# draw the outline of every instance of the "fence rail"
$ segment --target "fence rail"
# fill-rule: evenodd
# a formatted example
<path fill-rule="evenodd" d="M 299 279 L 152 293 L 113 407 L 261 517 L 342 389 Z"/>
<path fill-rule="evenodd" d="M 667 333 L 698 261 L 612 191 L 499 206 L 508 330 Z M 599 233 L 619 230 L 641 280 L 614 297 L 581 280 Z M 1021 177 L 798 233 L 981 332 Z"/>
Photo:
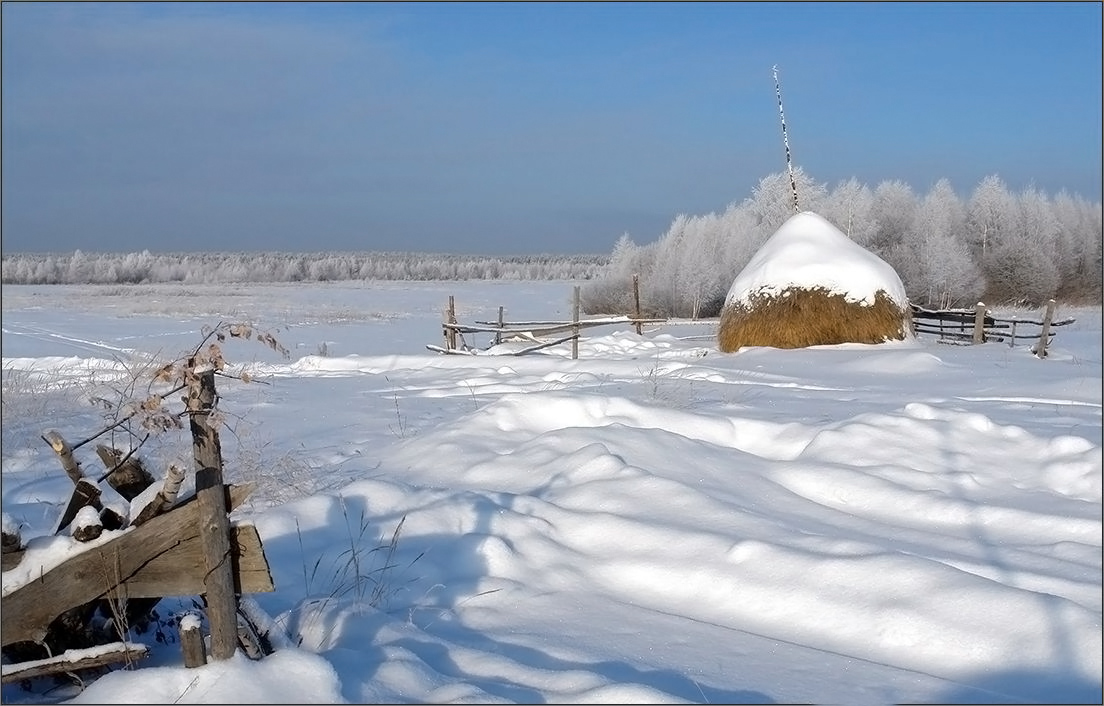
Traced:
<path fill-rule="evenodd" d="M 940 342 L 965 345 L 989 342 L 1006 342 L 1013 348 L 1018 342 L 1035 341 L 1031 351 L 1040 359 L 1046 356 L 1048 347 L 1056 335 L 1052 328 L 1075 323 L 1075 318 L 1054 319 L 1056 300 L 1050 299 L 1041 319 L 1013 317 L 995 317 L 984 303 L 980 302 L 972 309 L 928 309 L 912 304 L 913 328 L 917 334 L 938 335 Z"/>
<path fill-rule="evenodd" d="M 456 321 L 455 298 L 450 295 L 442 324 L 444 346 L 427 344 L 426 349 L 436 352 L 457 355 L 476 355 L 479 349 L 467 343 L 463 334 L 494 333 L 494 346 L 506 340 L 528 342 L 533 344 L 508 354 L 518 356 L 570 341 L 572 345 L 572 359 L 578 359 L 578 343 L 581 329 L 603 326 L 630 324 L 640 334 L 642 325 L 648 323 L 665 323 L 666 319 L 647 319 L 639 317 L 615 316 L 580 319 L 580 288 L 575 285 L 573 296 L 573 318 L 569 321 L 524 321 L 508 322 L 504 320 L 504 308 L 499 306 L 498 321 L 477 321 L 473 324 L 461 324 Z M 569 335 L 550 340 L 539 338 L 565 333 Z"/>

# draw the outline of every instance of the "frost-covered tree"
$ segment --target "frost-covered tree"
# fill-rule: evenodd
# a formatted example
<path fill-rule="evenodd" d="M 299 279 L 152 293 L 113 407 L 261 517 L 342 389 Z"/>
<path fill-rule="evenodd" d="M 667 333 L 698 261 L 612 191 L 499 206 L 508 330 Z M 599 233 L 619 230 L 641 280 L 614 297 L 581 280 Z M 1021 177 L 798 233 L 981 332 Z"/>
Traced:
<path fill-rule="evenodd" d="M 687 245 L 679 260 L 679 266 L 675 276 L 675 292 L 682 315 L 696 319 L 704 315 L 716 315 L 720 311 L 703 312 L 717 296 L 716 290 L 724 268 L 720 258 L 723 254 L 722 233 L 719 217 L 713 212 L 704 216 L 693 218 L 687 223 L 683 241 Z"/>
<path fill-rule="evenodd" d="M 744 205 L 757 221 L 760 228 L 772 235 L 784 222 L 794 214 L 793 193 L 789 173 L 775 173 L 761 179 L 753 190 L 752 195 Z M 801 210 L 819 211 L 827 191 L 825 186 L 816 182 L 799 167 L 794 170 L 793 177 L 799 196 Z"/>
<path fill-rule="evenodd" d="M 1061 279 L 1060 294 L 1073 298 L 1100 301 L 1102 272 L 1101 247 L 1101 205 L 1088 203 L 1084 198 L 1072 196 L 1064 190 L 1057 194 L 1052 203 L 1057 225 L 1057 262 Z"/>
<path fill-rule="evenodd" d="M 945 307 L 971 305 L 984 291 L 984 280 L 964 238 L 966 215 L 965 206 L 946 179 L 940 179 L 918 205 L 913 224 L 913 233 L 906 239 L 911 252 L 906 271 L 899 271 L 911 300 L 929 306 Z"/>
<path fill-rule="evenodd" d="M 837 185 L 825 198 L 821 214 L 838 228 L 853 241 L 863 247 L 868 247 L 874 239 L 877 224 L 873 214 L 874 195 L 870 189 L 853 177 Z"/>
<path fill-rule="evenodd" d="M 634 275 L 640 275 L 646 264 L 643 251 L 631 238 L 628 233 L 623 233 L 616 242 L 608 263 L 601 275 L 589 281 L 580 288 L 581 309 L 588 314 L 613 314 L 630 315 L 634 313 L 635 304 L 633 296 L 632 279 Z"/>
<path fill-rule="evenodd" d="M 967 204 L 967 225 L 966 238 L 978 261 L 983 265 L 995 242 L 999 242 L 1011 234 L 1017 213 L 1016 201 L 998 175 L 989 175 L 984 178 L 974 190 Z"/>
<path fill-rule="evenodd" d="M 1027 188 L 1013 200 L 1016 206 L 1010 232 L 1003 234 L 993 243 L 991 254 L 982 261 L 989 285 L 988 296 L 995 301 L 1024 301 L 1037 306 L 1055 295 L 1060 284 L 1056 243 L 1058 232 L 1057 222 L 1046 195 L 1033 188 Z"/>
<path fill-rule="evenodd" d="M 899 180 L 881 182 L 874 191 L 871 215 L 876 225 L 869 243 L 864 246 L 892 264 L 893 252 L 894 247 L 899 251 L 906 246 L 904 240 L 910 233 L 914 232 L 913 223 L 917 206 L 917 198 L 909 185 Z"/>

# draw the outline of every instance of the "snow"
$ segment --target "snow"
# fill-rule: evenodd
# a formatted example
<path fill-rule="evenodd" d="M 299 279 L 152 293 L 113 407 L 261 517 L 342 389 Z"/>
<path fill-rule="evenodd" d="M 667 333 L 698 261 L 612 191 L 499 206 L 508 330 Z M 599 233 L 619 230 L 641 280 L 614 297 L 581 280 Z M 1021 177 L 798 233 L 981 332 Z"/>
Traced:
<path fill-rule="evenodd" d="M 182 632 L 193 630 L 199 630 L 202 626 L 202 618 L 197 613 L 191 612 L 185 614 L 180 617 L 179 625 Z"/>
<path fill-rule="evenodd" d="M 876 255 L 857 244 L 825 218 L 811 211 L 804 211 L 791 216 L 760 248 L 734 280 L 726 297 L 726 304 L 748 304 L 753 297 L 777 295 L 791 287 L 802 289 L 825 288 L 829 293 L 842 293 L 849 302 L 873 305 L 877 291 L 883 290 L 890 299 L 903 309 L 909 305 L 902 281 L 892 267 Z"/>
<path fill-rule="evenodd" d="M 438 355 L 424 346 L 441 343 L 442 309 L 454 294 L 461 323 L 495 319 L 500 305 L 514 321 L 569 320 L 573 282 L 344 283 L 249 287 L 228 300 L 218 286 L 177 285 L 191 305 L 189 315 L 158 313 L 152 299 L 172 287 L 3 287 L 4 399 L 2 497 L 5 526 L 20 525 L 33 562 L 51 564 L 75 551 L 70 537 L 47 537 L 73 486 L 39 434 L 49 427 L 76 441 L 103 429 L 103 420 L 86 401 L 94 385 L 122 387 L 135 362 L 183 353 L 230 307 L 260 328 L 277 325 L 290 360 L 249 342 L 228 341 L 224 355 L 263 384 L 218 379 L 226 472 L 233 482 L 260 482 L 234 518 L 259 530 L 277 590 L 246 597 L 246 609 L 259 623 L 285 631 L 273 654 L 255 662 L 244 655 L 187 670 L 172 624 L 163 643 L 149 633 L 126 638 L 150 646 L 149 658 L 76 687 L 3 685 L 4 703 L 926 703 L 1101 702 L 1101 307 L 1059 309 L 1078 322 L 1060 328 L 1045 361 L 1032 356 L 1028 344 L 941 345 L 929 336 L 877 345 L 847 344 L 788 350 L 754 347 L 723 355 L 712 340 L 717 324 L 676 321 L 635 332 L 627 322 L 584 330 L 575 361 L 568 342 L 523 356 L 498 355 L 524 343 L 486 350 L 494 334 L 469 334 L 478 355 Z M 189 440 L 174 432 L 143 456 L 158 479 L 171 462 L 191 469 Z M 161 616 L 194 621 L 195 596 L 163 598 Z M 845 280 L 857 295 L 885 279 L 857 272 Z M 77 449 L 89 477 L 99 473 L 93 453 Z M 6 593 L 19 571 L 3 574 Z"/>
<path fill-rule="evenodd" d="M 101 525 L 100 517 L 98 512 L 92 507 L 86 506 L 78 510 L 70 526 L 71 533 L 77 531 Z"/>
<path fill-rule="evenodd" d="M 20 534 L 20 530 L 18 522 L 11 516 L 5 512 L 2 515 L 2 532 L 4 535 L 17 536 Z"/>

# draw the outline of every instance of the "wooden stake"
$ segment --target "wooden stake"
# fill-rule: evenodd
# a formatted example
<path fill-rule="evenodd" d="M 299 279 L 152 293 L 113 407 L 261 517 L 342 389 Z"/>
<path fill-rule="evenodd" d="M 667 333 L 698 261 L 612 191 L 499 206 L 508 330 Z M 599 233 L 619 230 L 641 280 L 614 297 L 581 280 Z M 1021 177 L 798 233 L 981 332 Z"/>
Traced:
<path fill-rule="evenodd" d="M 191 386 L 187 400 L 193 443 L 193 452 L 196 468 L 196 495 L 199 506 L 199 528 L 206 572 L 204 581 L 208 618 L 211 628 L 211 656 L 217 660 L 226 660 L 233 656 L 237 648 L 237 603 L 230 552 L 230 528 L 226 490 L 223 483 L 221 450 L 217 430 L 210 424 L 210 416 L 216 398 L 213 369 L 200 373 L 198 383 Z"/>
<path fill-rule="evenodd" d="M 1047 304 L 1039 341 L 1036 346 L 1034 352 L 1037 357 L 1041 358 L 1045 358 L 1047 354 L 1047 347 L 1049 344 L 1050 328 L 1053 320 L 1056 306 L 1056 300 L 1050 299 Z"/>
<path fill-rule="evenodd" d="M 642 332 L 640 319 L 642 318 L 641 311 L 639 285 L 639 274 L 633 274 L 633 291 L 635 306 L 635 317 L 636 321 L 635 326 L 636 334 L 641 336 Z"/>
<path fill-rule="evenodd" d="M 189 613 L 181 622 L 181 643 L 185 667 L 192 668 L 202 666 L 207 663 L 207 656 L 199 621 L 198 616 Z"/>
<path fill-rule="evenodd" d="M 580 286 L 576 285 L 573 290 L 573 321 L 574 325 L 572 329 L 573 336 L 572 339 L 572 359 L 577 361 L 578 357 L 579 322 L 580 316 Z"/>
<path fill-rule="evenodd" d="M 975 312 L 973 334 L 972 343 L 977 344 L 985 343 L 984 325 L 985 321 L 986 307 L 984 303 L 978 302 L 975 307 Z"/>

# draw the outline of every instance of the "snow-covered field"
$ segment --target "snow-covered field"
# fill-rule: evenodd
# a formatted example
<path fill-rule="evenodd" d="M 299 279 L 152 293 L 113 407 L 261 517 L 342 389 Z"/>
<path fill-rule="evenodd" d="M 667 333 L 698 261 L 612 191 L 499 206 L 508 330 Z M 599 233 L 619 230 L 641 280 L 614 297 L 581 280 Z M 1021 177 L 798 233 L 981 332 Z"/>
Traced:
<path fill-rule="evenodd" d="M 90 397 L 125 388 L 136 370 L 194 348 L 204 325 L 238 320 L 275 333 L 289 359 L 252 341 L 231 341 L 224 355 L 260 382 L 219 379 L 228 478 L 261 482 L 237 520 L 258 526 L 277 590 L 252 597 L 287 632 L 287 644 L 265 660 L 234 659 L 185 670 L 177 642 L 151 643 L 151 657 L 133 671 L 114 671 L 84 688 L 4 685 L 4 703 L 605 702 L 796 703 L 1101 703 L 1101 307 L 1058 310 L 1078 322 L 1060 329 L 1046 361 L 1004 344 L 952 347 L 928 338 L 885 344 L 717 352 L 712 323 L 673 322 L 636 333 L 628 324 L 584 330 L 577 361 L 567 343 L 527 355 L 438 355 L 424 346 L 442 344 L 440 321 L 451 294 L 461 323 L 495 319 L 503 305 L 507 320 L 570 319 L 573 282 L 348 282 L 277 286 L 3 287 L 3 509 L 31 538 L 49 533 L 72 486 L 41 434 L 52 427 L 73 441 L 97 433 L 105 423 Z M 142 451 L 153 470 L 189 463 L 189 439 L 171 433 Z M 162 600 L 166 618 L 192 609 L 191 596 Z M 345 571 L 355 550 L 363 563 L 355 576 Z M 99 462 L 84 448 L 78 452 L 87 468 Z M 382 563 L 401 522 L 390 565 Z M 491 338 L 480 333 L 467 342 L 486 347 Z"/>

